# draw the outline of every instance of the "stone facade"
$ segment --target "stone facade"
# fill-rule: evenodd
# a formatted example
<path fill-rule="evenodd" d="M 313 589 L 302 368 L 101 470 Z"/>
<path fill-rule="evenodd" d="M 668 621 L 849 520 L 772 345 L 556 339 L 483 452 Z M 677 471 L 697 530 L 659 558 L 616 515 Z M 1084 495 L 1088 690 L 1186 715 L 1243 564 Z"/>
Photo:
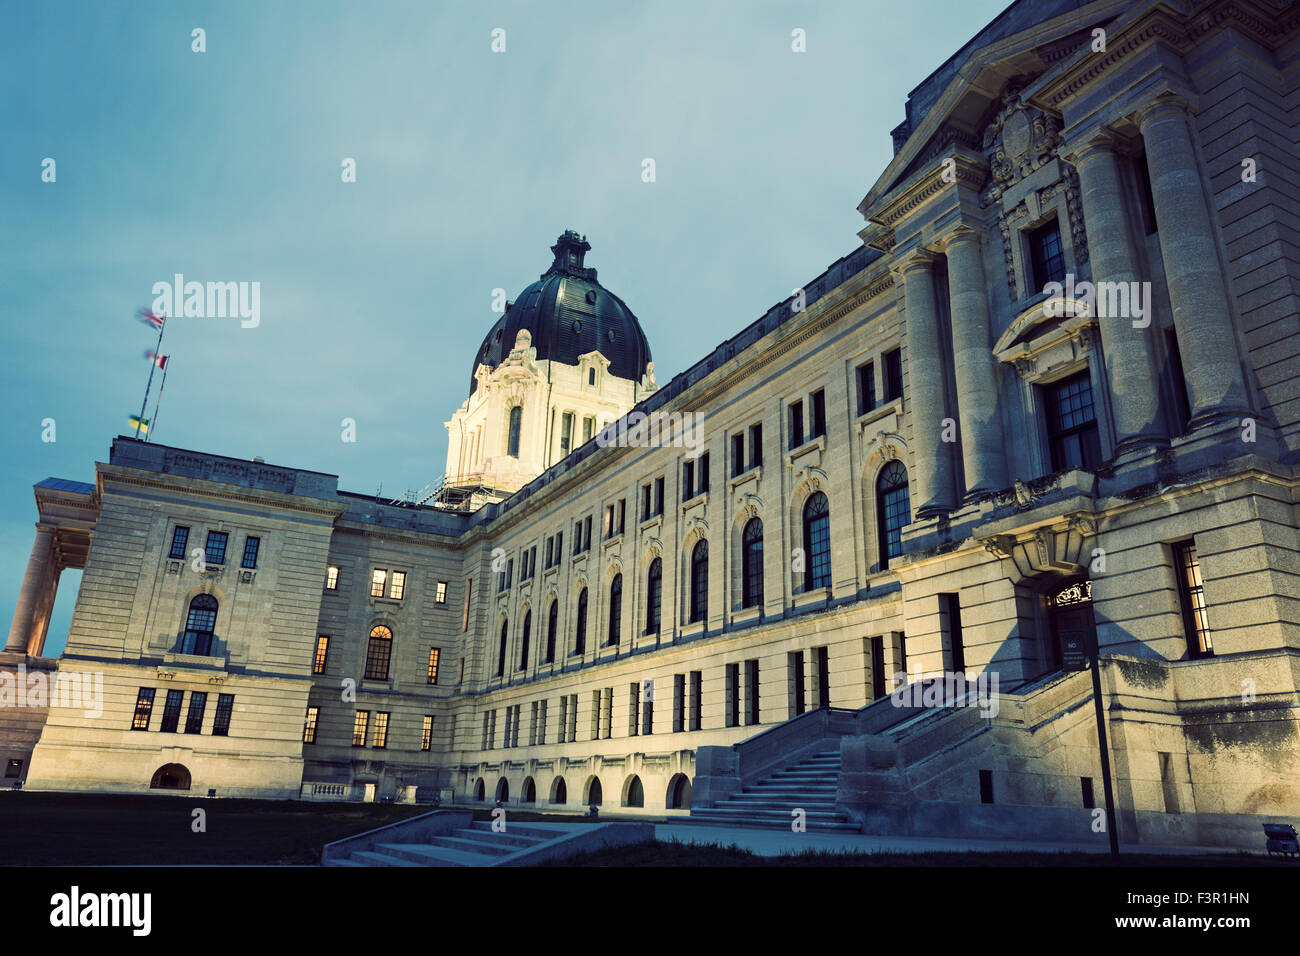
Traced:
<path fill-rule="evenodd" d="M 467 473 L 512 494 L 468 514 L 338 492 L 335 478 L 120 439 L 66 514 L 38 486 L 39 534 L 4 662 L 38 662 L 51 585 L 49 536 L 89 536 L 84 575 L 62 668 L 104 671 L 103 715 L 52 704 L 38 743 L 6 738 L 31 788 L 147 789 L 161 766 L 185 766 L 194 790 L 329 799 L 443 796 L 570 809 L 594 802 L 630 813 L 680 813 L 732 793 L 749 772 L 825 742 L 800 735 L 805 711 L 844 710 L 838 804 L 871 826 L 909 832 L 1088 832 L 1100 764 L 1088 674 L 1062 669 L 1074 640 L 1099 644 L 1112 765 L 1124 839 L 1257 843 L 1260 820 L 1300 816 L 1300 345 L 1293 141 L 1300 75 L 1300 11 L 1262 0 L 1016 3 L 913 92 L 892 161 L 861 203 L 864 244 L 765 315 L 637 405 L 635 413 L 702 415 L 702 446 L 577 447 L 561 459 L 545 414 L 524 427 L 536 440 L 510 470 L 452 443 L 448 479 Z M 935 708 L 887 735 L 883 698 L 918 672 L 999 676 L 999 710 Z M 479 388 L 448 426 L 491 421 L 486 447 L 500 444 L 505 392 L 542 381 L 522 333 L 506 361 L 479 369 Z M 616 419 L 631 391 L 579 401 L 585 365 L 549 374 L 579 397 L 534 407 Z M 168 557 L 178 524 L 200 548 L 209 529 L 229 533 L 230 556 L 218 572 Z M 199 733 L 159 730 L 166 689 L 210 692 Z M 205 655 L 182 653 L 188 609 L 199 594 L 217 598 L 214 646 Z M 211 734 L 217 693 L 235 698 L 227 737 Z M 131 730 L 140 687 L 157 689 L 145 730 Z M 256 568 L 238 567 L 249 534 L 261 539 Z"/>

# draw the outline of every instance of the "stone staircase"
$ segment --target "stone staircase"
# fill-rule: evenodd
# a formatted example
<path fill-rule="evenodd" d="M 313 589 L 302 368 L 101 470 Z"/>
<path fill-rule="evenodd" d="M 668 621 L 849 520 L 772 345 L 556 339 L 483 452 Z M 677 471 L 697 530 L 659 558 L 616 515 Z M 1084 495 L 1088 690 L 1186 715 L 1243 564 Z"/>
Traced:
<path fill-rule="evenodd" d="M 569 830 L 543 826 L 532 826 L 510 823 L 506 832 L 494 832 L 490 821 L 477 821 L 444 835 L 427 836 L 419 842 L 400 842 L 400 838 L 376 844 L 372 849 L 352 851 L 347 858 L 325 862 L 327 866 L 443 867 L 458 866 L 498 866 L 504 859 L 568 835 Z"/>
<path fill-rule="evenodd" d="M 789 829 L 796 818 L 792 811 L 803 809 L 808 832 L 838 831 L 860 832 L 860 824 L 853 822 L 847 814 L 836 809 L 836 793 L 842 758 L 837 749 L 816 753 L 743 788 L 710 808 L 693 808 L 685 823 Z"/>

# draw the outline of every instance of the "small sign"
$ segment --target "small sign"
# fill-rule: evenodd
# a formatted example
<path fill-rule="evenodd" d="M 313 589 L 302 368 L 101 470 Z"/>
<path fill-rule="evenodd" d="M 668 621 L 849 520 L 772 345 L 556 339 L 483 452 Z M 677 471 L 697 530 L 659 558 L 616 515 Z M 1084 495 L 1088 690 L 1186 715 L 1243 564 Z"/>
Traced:
<path fill-rule="evenodd" d="M 1064 669 L 1068 671 L 1078 671 L 1086 669 L 1088 665 L 1089 650 L 1086 631 L 1082 629 L 1061 630 L 1062 654 L 1062 664 Z"/>

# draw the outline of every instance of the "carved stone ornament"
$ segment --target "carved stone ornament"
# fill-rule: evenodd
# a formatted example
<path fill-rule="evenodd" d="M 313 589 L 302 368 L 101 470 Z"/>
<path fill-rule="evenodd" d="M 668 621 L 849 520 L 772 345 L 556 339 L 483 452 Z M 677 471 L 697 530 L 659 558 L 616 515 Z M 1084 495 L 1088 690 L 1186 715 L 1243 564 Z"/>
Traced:
<path fill-rule="evenodd" d="M 985 540 L 984 545 L 988 552 L 999 558 L 1005 558 L 1010 557 L 1016 545 L 1015 536 L 1008 534 L 993 536 Z"/>
<path fill-rule="evenodd" d="M 1051 158 L 1059 140 L 1060 120 L 1024 103 L 1019 96 L 1021 84 L 1009 84 L 1003 95 L 999 112 L 985 132 L 982 148 L 989 153 L 991 182 L 985 196 L 985 204 L 999 201 L 1006 189 L 1031 174 Z"/>

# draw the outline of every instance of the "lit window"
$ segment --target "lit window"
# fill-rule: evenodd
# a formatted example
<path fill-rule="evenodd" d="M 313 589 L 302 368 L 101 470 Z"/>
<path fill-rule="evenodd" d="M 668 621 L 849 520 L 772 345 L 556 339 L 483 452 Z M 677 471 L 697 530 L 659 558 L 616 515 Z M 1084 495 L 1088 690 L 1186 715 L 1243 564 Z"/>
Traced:
<path fill-rule="evenodd" d="M 1202 577 L 1196 547 L 1192 540 L 1173 545 L 1175 568 L 1178 579 L 1180 601 L 1189 656 L 1194 659 L 1213 656 L 1213 651 Z"/>
<path fill-rule="evenodd" d="M 329 642 L 330 638 L 324 635 L 319 635 L 316 644 L 315 652 L 313 658 L 313 674 L 322 675 L 326 673 L 326 666 Z"/>
<path fill-rule="evenodd" d="M 138 695 L 131 730 L 147 731 L 155 697 L 155 688 L 139 688 Z"/>
<path fill-rule="evenodd" d="M 427 683 L 433 685 L 437 683 L 438 666 L 440 655 L 440 649 L 435 647 L 430 649 L 428 665 Z"/>
<path fill-rule="evenodd" d="M 404 595 L 406 573 L 401 571 L 393 571 L 390 584 L 389 593 L 389 597 L 393 599 L 402 599 Z"/>
<path fill-rule="evenodd" d="M 303 743 L 314 744 L 316 741 L 316 734 L 319 712 L 319 707 L 313 706 L 307 709 L 303 738 Z"/>
<path fill-rule="evenodd" d="M 431 742 L 434 718 L 432 715 L 424 715 L 423 719 L 421 739 L 421 751 L 429 751 L 431 748 Z"/>
<path fill-rule="evenodd" d="M 365 679 L 382 680 L 387 680 L 391 656 L 392 640 L 392 633 L 390 629 L 382 625 L 377 625 L 370 630 L 365 671 Z"/>
<path fill-rule="evenodd" d="M 326 589 L 332 590 L 336 590 L 338 586 L 339 570 L 338 566 L 330 566 L 327 570 L 327 574 Z"/>
<path fill-rule="evenodd" d="M 382 749 L 386 748 L 388 725 L 390 714 L 387 712 L 377 712 L 375 715 L 375 723 L 372 744 L 373 748 Z"/>
<path fill-rule="evenodd" d="M 369 721 L 370 711 L 363 711 L 359 710 L 355 712 L 352 746 L 357 747 L 364 747 Z"/>
<path fill-rule="evenodd" d="M 448 582 L 444 581 L 438 581 L 436 584 L 435 603 L 440 604 L 445 604 L 446 602 Z"/>
<path fill-rule="evenodd" d="M 387 573 L 386 569 L 375 569 L 372 574 L 371 597 L 383 597 L 385 586 L 387 578 Z"/>

